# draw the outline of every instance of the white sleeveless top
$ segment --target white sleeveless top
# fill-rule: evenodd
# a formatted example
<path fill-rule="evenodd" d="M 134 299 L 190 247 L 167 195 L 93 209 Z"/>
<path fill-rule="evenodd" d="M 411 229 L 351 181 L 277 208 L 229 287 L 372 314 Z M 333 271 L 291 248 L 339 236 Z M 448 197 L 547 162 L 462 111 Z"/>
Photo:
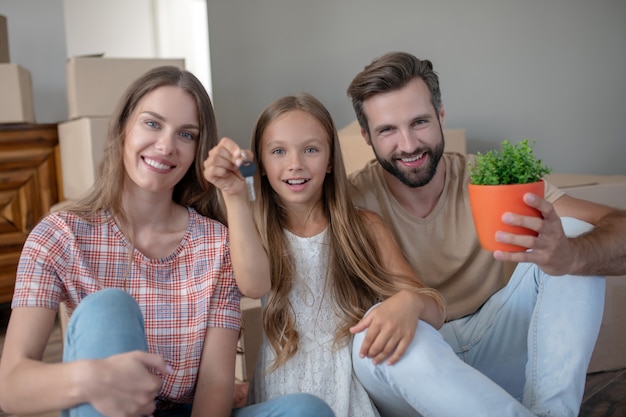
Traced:
<path fill-rule="evenodd" d="M 378 412 L 352 370 L 351 343 L 333 345 L 333 339 L 340 323 L 333 300 L 325 291 L 326 277 L 329 254 L 325 231 L 315 236 L 304 239 L 285 230 L 295 264 L 296 276 L 289 298 L 300 339 L 297 353 L 282 366 L 268 374 L 268 370 L 274 362 L 275 354 L 264 336 L 258 359 L 254 378 L 250 385 L 250 396 L 253 403 L 257 403 L 289 393 L 308 393 L 316 395 L 326 401 L 334 411 L 337 417 L 370 417 L 379 416 Z M 265 296 L 262 300 L 262 308 L 266 307 L 267 299 Z"/>

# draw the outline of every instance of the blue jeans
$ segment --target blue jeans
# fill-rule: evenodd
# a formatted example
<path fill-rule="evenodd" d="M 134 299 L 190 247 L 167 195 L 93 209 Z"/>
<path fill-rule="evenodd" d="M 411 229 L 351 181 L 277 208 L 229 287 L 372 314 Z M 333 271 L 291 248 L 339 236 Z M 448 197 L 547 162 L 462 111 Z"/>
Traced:
<path fill-rule="evenodd" d="M 587 369 L 599 330 L 603 313 L 605 282 L 604 277 L 549 276 L 533 264 L 519 264 L 507 286 L 496 293 L 474 314 L 446 323 L 439 332 L 426 323 L 420 321 L 415 337 L 400 361 L 393 366 L 373 365 L 369 359 L 360 359 L 358 354 L 365 332 L 355 336 L 353 347 L 353 365 L 356 374 L 374 401 L 383 417 L 435 416 L 439 417 L 478 416 L 508 417 L 513 416 L 577 416 L 582 398 Z M 567 235 L 576 235 L 591 225 L 572 219 L 562 219 Z"/>
<path fill-rule="evenodd" d="M 64 342 L 63 361 L 68 362 L 83 359 L 98 359 L 129 351 L 140 350 L 147 351 L 148 347 L 145 334 L 143 317 L 139 307 L 131 296 L 119 289 L 105 289 L 85 297 L 75 310 L 68 324 Z M 317 397 L 307 394 L 292 394 L 259 404 L 234 410 L 232 415 L 238 417 L 267 417 L 308 416 L 334 417 L 334 413 L 326 403 Z M 85 403 L 62 412 L 62 417 L 98 417 L 102 415 L 89 404 Z M 154 415 L 161 417 L 189 417 L 191 413 L 191 404 L 185 404 L 173 410 L 158 410 Z"/>

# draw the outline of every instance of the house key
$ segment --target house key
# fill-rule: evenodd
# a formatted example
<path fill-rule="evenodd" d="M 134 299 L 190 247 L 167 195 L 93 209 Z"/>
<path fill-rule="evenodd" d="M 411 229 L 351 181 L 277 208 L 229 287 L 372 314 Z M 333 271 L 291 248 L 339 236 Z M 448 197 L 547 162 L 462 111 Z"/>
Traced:
<path fill-rule="evenodd" d="M 249 201 L 254 201 L 256 198 L 254 183 L 255 163 L 251 161 L 244 160 L 239 168 L 240 172 L 245 179 L 247 188 L 248 195 Z"/>

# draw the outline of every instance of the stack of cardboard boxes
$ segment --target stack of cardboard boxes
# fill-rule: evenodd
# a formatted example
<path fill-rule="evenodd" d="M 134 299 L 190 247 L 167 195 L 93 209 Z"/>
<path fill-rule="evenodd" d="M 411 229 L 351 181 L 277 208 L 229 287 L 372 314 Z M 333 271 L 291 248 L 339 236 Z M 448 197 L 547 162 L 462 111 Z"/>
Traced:
<path fill-rule="evenodd" d="M 10 62 L 8 35 L 8 26 L 6 17 L 0 14 L 0 119 L 0 123 L 34 123 L 35 121 L 32 88 L 32 84 L 30 71 L 20 65 Z"/>
<path fill-rule="evenodd" d="M 58 128 L 62 177 L 64 199 L 75 199 L 87 191 L 96 180 L 98 169 L 104 150 L 110 116 L 129 85 L 147 71 L 158 66 L 169 65 L 184 69 L 184 59 L 144 58 L 107 58 L 100 56 L 84 56 L 68 58 L 67 66 L 68 121 L 59 124 Z"/>
<path fill-rule="evenodd" d="M 257 299 L 251 299 L 243 296 L 241 302 L 242 324 L 242 329 L 238 345 L 238 354 L 236 360 L 236 369 L 235 376 L 238 381 L 246 382 L 251 380 L 254 373 L 256 363 L 262 340 L 263 329 L 262 318 L 261 301 Z"/>

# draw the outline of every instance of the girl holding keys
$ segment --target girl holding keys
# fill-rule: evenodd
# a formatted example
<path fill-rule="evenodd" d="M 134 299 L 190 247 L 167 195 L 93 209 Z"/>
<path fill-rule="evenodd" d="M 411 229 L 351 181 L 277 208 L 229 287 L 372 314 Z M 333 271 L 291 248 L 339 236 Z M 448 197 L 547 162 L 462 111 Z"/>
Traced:
<path fill-rule="evenodd" d="M 258 257 L 238 258 L 242 267 L 251 268 L 265 257 L 269 258 L 270 274 L 257 271 L 257 279 L 272 283 L 270 292 L 262 298 L 264 337 L 248 399 L 255 404 L 291 392 L 306 392 L 319 396 L 330 404 L 337 416 L 367 417 L 379 415 L 352 369 L 352 334 L 360 333 L 363 341 L 355 348 L 358 355 L 371 358 L 375 363 L 396 363 L 412 340 L 417 324 L 438 328 L 444 323 L 445 303 L 437 291 L 426 288 L 408 265 L 392 236 L 378 215 L 353 207 L 348 192 L 348 185 L 335 126 L 329 113 L 319 101 L 308 93 L 280 98 L 270 104 L 259 117 L 253 134 L 252 151 L 258 165 L 256 174 L 257 198 L 250 213 L 244 180 L 237 170 L 242 161 L 253 157 L 227 137 L 210 152 L 205 164 L 205 177 L 221 190 L 229 217 L 233 213 L 242 219 L 248 214 L 245 233 L 230 234 L 233 253 L 240 246 L 257 252 Z"/>

